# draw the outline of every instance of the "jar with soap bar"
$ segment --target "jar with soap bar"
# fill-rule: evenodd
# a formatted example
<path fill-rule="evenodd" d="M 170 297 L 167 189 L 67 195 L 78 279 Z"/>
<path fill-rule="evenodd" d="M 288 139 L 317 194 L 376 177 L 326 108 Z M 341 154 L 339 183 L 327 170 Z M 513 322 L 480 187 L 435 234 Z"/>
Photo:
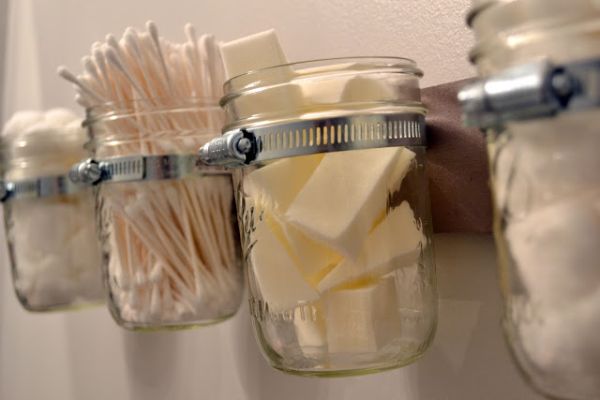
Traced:
<path fill-rule="evenodd" d="M 420 101 L 419 78 L 423 75 L 412 60 L 398 58 L 370 58 L 366 57 L 310 61 L 263 68 L 237 76 L 227 82 L 221 104 L 226 112 L 226 123 L 223 136 L 210 142 L 200 150 L 200 156 L 207 163 L 240 168 L 237 183 L 238 213 L 250 292 L 250 309 L 257 338 L 266 357 L 273 367 L 293 374 L 323 376 L 343 376 L 376 372 L 406 365 L 418 359 L 432 342 L 437 320 L 437 297 L 427 182 L 424 167 L 425 142 L 424 117 L 426 110 Z M 228 48 L 223 51 L 226 67 Z"/>
<path fill-rule="evenodd" d="M 86 140 L 85 130 L 81 126 L 81 120 L 67 109 L 53 109 L 46 112 L 24 111 L 16 113 L 4 126 L 0 143 L 0 154 L 3 180 L 0 185 L 4 214 L 5 230 L 8 247 L 14 287 L 18 300 L 26 310 L 38 312 L 73 309 L 102 303 L 104 299 L 100 265 L 100 252 L 95 229 L 93 193 L 91 189 L 78 187 L 67 178 L 71 164 L 86 156 L 87 152 L 83 146 Z"/>
<path fill-rule="evenodd" d="M 499 257 L 501 285 L 505 303 L 504 330 L 515 360 L 528 382 L 549 398 L 588 400 L 600 398 L 600 347 L 597 337 L 600 324 L 600 168 L 598 122 L 600 118 L 599 82 L 600 78 L 600 6 L 597 1 L 585 0 L 564 1 L 546 0 L 482 1 L 475 1 L 468 18 L 477 40 L 470 57 L 478 70 L 480 78 L 459 92 L 466 122 L 486 132 L 495 207 L 495 231 Z"/>
<path fill-rule="evenodd" d="M 93 44 L 91 57 L 86 58 L 85 71 L 76 76 L 63 68 L 59 75 L 77 85 L 77 101 L 87 108 L 86 124 L 89 133 L 92 158 L 78 163 L 71 171 L 73 181 L 96 186 L 96 203 L 105 281 L 109 296 L 109 308 L 116 322 L 122 327 L 133 330 L 181 329 L 217 323 L 235 315 L 241 302 L 244 285 L 239 237 L 231 172 L 221 167 L 210 167 L 200 163 L 197 148 L 218 134 L 225 116 L 217 103 L 222 91 L 222 63 L 214 37 L 210 35 L 197 36 L 191 24 L 185 27 L 186 43 L 174 43 L 160 37 L 154 23 L 149 21 L 144 32 L 128 27 L 120 41 L 108 34 L 106 42 Z"/>

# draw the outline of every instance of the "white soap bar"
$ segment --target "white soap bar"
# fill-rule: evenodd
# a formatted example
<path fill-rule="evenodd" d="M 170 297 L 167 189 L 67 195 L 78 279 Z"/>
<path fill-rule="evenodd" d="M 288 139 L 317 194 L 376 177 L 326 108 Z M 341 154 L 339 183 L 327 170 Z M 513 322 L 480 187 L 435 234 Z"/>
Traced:
<path fill-rule="evenodd" d="M 286 64 L 287 60 L 278 40 L 275 30 L 272 29 L 228 42 L 221 45 L 221 53 L 225 67 L 226 77 L 229 79 L 247 72 L 278 65 Z"/>
<path fill-rule="evenodd" d="M 303 353 L 308 356 L 318 356 L 323 354 L 326 350 L 327 343 L 325 321 L 322 304 L 318 301 L 307 305 L 299 307 L 294 310 L 294 325 L 298 342 Z"/>
<path fill-rule="evenodd" d="M 301 274 L 308 283 L 315 287 L 322 277 L 341 261 L 341 256 L 331 250 L 307 237 L 300 231 L 284 221 L 268 206 L 268 202 L 263 201 L 262 197 L 250 198 L 247 200 L 255 205 L 257 214 L 263 213 L 264 220 L 268 227 L 290 255 Z"/>
<path fill-rule="evenodd" d="M 401 329 L 401 322 L 397 308 L 396 289 L 393 277 L 388 277 L 377 283 L 360 288 L 342 290 L 329 292 L 323 299 L 326 312 L 326 326 L 329 353 L 357 353 L 376 352 L 400 335 Z"/>
<path fill-rule="evenodd" d="M 417 261 L 420 253 L 421 245 L 425 245 L 426 240 L 421 230 L 417 225 L 414 214 L 409 204 L 405 201 L 399 206 L 392 210 L 385 218 L 369 235 L 359 257 L 356 261 L 345 259 L 328 274 L 324 277 L 318 285 L 319 292 L 323 292 L 340 285 L 370 276 L 382 276 L 395 269 L 411 265 Z"/>
<path fill-rule="evenodd" d="M 340 103 L 344 89 L 349 81 L 356 76 L 353 71 L 344 72 L 343 69 L 351 69 L 354 63 L 328 65 L 296 70 L 298 76 L 303 77 L 297 81 L 302 89 L 303 96 L 307 104 L 329 104 Z"/>
<path fill-rule="evenodd" d="M 404 150 L 400 148 L 382 148 L 363 150 L 327 153 L 290 206 L 285 215 L 286 219 L 304 232 L 310 237 L 331 247 L 350 259 L 355 260 L 360 252 L 364 241 L 377 217 L 382 214 L 386 206 L 388 185 L 391 173 L 395 168 L 400 155 Z"/>
<path fill-rule="evenodd" d="M 304 233 L 292 225 L 285 223 L 282 225 L 288 244 L 296 256 L 298 267 L 306 280 L 315 287 L 323 277 L 327 273 L 342 260 L 342 256 L 328 247 L 307 237 Z"/>
<path fill-rule="evenodd" d="M 305 280 L 300 273 L 292 256 L 281 241 L 273 226 L 277 222 L 270 218 L 265 210 L 264 216 L 265 221 L 259 223 L 254 234 L 255 243 L 250 252 L 250 259 L 258 287 L 264 301 L 268 303 L 269 310 L 273 312 L 281 312 L 293 309 L 301 303 L 313 301 L 318 299 L 318 294 Z"/>
<path fill-rule="evenodd" d="M 415 153 L 411 150 L 407 148 L 402 148 L 395 167 L 390 176 L 388 184 L 388 190 L 393 192 L 399 189 L 403 180 L 406 175 L 410 170 L 413 163 L 415 159 Z"/>
<path fill-rule="evenodd" d="M 236 111 L 240 119 L 255 117 L 264 117 L 268 115 L 280 115 L 297 109 L 302 106 L 303 102 L 302 92 L 299 86 L 293 82 L 294 72 L 291 67 L 287 66 L 271 70 L 260 77 L 261 85 L 263 90 L 246 91 L 234 100 Z M 288 63 L 274 30 L 268 30 L 229 42 L 221 45 L 221 52 L 227 77 L 232 78 L 239 75 L 268 67 L 284 65 Z"/>
<path fill-rule="evenodd" d="M 341 102 L 353 102 L 395 100 L 398 100 L 393 90 L 393 86 L 384 80 L 377 80 L 372 75 L 368 77 L 359 76 L 354 77 L 348 81 L 344 88 L 341 98 Z M 382 74 L 382 79 L 389 79 L 386 75 Z"/>
<path fill-rule="evenodd" d="M 285 158 L 271 163 L 263 167 L 253 171 L 244 178 L 244 190 L 247 196 L 267 203 L 266 206 L 276 210 L 281 213 L 285 212 L 298 193 L 312 174 L 322 159 L 322 153 L 308 156 Z"/>

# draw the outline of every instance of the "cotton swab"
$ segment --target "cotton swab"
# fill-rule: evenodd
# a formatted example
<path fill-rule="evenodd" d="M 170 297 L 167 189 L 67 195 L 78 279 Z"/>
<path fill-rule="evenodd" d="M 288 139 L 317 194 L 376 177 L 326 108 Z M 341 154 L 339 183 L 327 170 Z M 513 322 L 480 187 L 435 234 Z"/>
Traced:
<path fill-rule="evenodd" d="M 163 53 L 161 49 L 160 41 L 157 27 L 151 20 L 146 23 L 147 30 L 148 30 L 156 48 L 157 53 L 158 53 L 161 65 L 164 71 L 164 75 L 168 86 L 171 86 L 171 80 L 168 71 Z"/>
<path fill-rule="evenodd" d="M 64 79 L 72 83 L 77 86 L 85 93 L 89 96 L 93 98 L 97 103 L 103 103 L 106 101 L 99 95 L 85 84 L 79 79 L 65 68 L 60 66 L 57 72 Z"/>

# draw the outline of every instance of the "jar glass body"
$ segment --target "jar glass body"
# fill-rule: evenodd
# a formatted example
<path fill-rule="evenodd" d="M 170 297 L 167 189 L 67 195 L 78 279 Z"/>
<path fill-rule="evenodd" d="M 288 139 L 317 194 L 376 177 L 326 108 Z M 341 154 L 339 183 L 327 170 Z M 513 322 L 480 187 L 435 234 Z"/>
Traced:
<path fill-rule="evenodd" d="M 326 376 L 356 375 L 400 367 L 418 359 L 428 347 L 434 336 L 437 318 L 437 294 L 431 237 L 431 221 L 423 147 L 386 147 L 359 150 L 337 151 L 278 159 L 243 169 L 238 178 L 238 210 L 249 285 L 250 309 L 257 338 L 265 356 L 273 367 L 293 374 Z M 380 114 L 392 115 L 425 113 L 419 99 L 417 68 L 409 61 L 353 59 L 311 62 L 268 69 L 234 79 L 225 86 L 231 90 L 222 103 L 228 114 L 228 126 L 251 128 L 302 120 Z M 305 132 L 308 140 L 327 140 L 327 131 Z M 354 140 L 354 130 L 348 127 L 346 134 Z M 344 128 L 332 127 L 331 132 L 342 132 Z"/>
<path fill-rule="evenodd" d="M 172 179 L 99 184 L 96 201 L 102 247 L 104 278 L 109 291 L 109 308 L 117 324 L 129 329 L 175 329 L 215 323 L 233 316 L 239 307 L 243 290 L 243 281 L 238 231 L 231 172 L 206 168 L 207 174 L 194 174 Z M 167 109 L 156 109 L 142 113 L 129 110 L 114 109 L 104 110 L 100 117 L 94 117 L 89 124 L 95 157 L 100 160 L 114 157 L 136 155 L 187 155 L 195 153 L 200 146 L 215 135 L 215 129 L 222 117 L 219 108 L 189 104 Z"/>
<path fill-rule="evenodd" d="M 45 197 L 8 199 L 4 204 L 4 220 L 14 287 L 17 297 L 24 308 L 30 311 L 50 311 L 71 309 L 100 304 L 105 300 L 101 276 L 100 252 L 95 227 L 93 194 L 91 189 L 83 189 L 78 192 Z M 13 158 L 4 163 L 4 180 L 15 182 L 49 176 L 66 175 L 71 164 L 79 160 L 84 154 L 56 154 L 54 151 L 52 155 L 45 154 L 24 156 Z"/>
<path fill-rule="evenodd" d="M 600 158 L 597 153 L 600 143 L 597 126 L 600 110 L 563 113 L 555 117 L 508 123 L 503 130 L 489 130 L 488 135 L 490 162 L 495 208 L 495 231 L 499 253 L 500 277 L 505 302 L 504 325 L 507 338 L 516 361 L 526 378 L 537 389 L 551 398 L 578 399 L 596 399 L 600 397 L 600 350 L 596 333 L 600 326 L 600 187 Z M 509 66 L 530 62 L 543 57 L 559 63 L 599 57 L 600 7 L 593 1 L 543 2 L 528 0 L 491 6 L 475 18 L 473 25 L 478 38 L 476 62 L 481 75 L 486 76 Z"/>

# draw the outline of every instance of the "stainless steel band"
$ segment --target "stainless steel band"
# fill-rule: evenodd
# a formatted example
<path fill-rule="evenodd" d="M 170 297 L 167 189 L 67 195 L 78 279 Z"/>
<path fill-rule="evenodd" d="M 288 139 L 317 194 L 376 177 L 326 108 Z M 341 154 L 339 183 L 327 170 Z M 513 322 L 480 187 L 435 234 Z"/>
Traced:
<path fill-rule="evenodd" d="M 73 193 L 89 185 L 124 182 L 136 182 L 183 178 L 190 175 L 198 176 L 232 174 L 226 168 L 285 157 L 335 151 L 396 146 L 425 146 L 425 123 L 423 114 L 401 114 L 369 115 L 303 121 L 282 125 L 263 127 L 250 130 L 244 129 L 228 132 L 203 146 L 198 154 L 158 155 L 135 155 L 98 160 L 88 159 L 75 165 L 67 176 L 48 177 L 19 182 L 10 182 L 0 185 L 0 200 L 4 201 L 12 198 L 39 197 Z"/>
<path fill-rule="evenodd" d="M 204 145 L 199 152 L 200 159 L 207 164 L 233 167 L 246 165 L 279 158 L 327 152 L 398 146 L 425 146 L 425 120 L 423 115 L 418 113 L 407 113 L 405 114 L 374 114 L 310 120 L 261 127 L 233 130 L 228 132 Z"/>
<path fill-rule="evenodd" d="M 460 91 L 458 97 L 463 107 L 463 118 L 467 125 L 485 128 L 502 127 L 506 122 L 526 120 L 551 116 L 564 112 L 600 107 L 600 59 L 592 59 L 573 63 L 556 65 L 547 60 L 513 67 L 488 78 L 479 80 L 468 85 Z"/>
<path fill-rule="evenodd" d="M 184 178 L 191 175 L 205 175 L 224 174 L 228 173 L 225 169 L 207 166 L 201 162 L 199 156 L 194 154 L 185 154 L 181 155 L 141 155 L 118 157 L 101 160 L 88 159 L 74 166 L 69 175 L 70 179 L 77 184 L 92 185 L 101 183 L 134 182 Z"/>
<path fill-rule="evenodd" d="M 0 181 L 0 201 L 5 202 L 5 201 L 28 198 L 41 198 L 76 193 L 83 188 L 71 181 L 67 175 L 60 175 L 58 176 L 52 176 L 16 181 Z"/>

